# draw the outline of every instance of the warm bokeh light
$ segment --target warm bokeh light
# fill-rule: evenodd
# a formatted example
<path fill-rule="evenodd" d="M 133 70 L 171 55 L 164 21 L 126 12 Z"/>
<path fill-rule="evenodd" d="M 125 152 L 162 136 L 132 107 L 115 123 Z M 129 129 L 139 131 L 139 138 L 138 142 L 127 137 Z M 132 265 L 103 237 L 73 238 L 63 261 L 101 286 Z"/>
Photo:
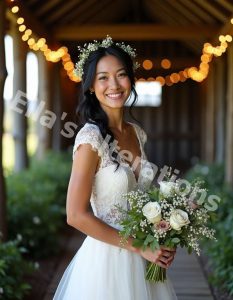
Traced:
<path fill-rule="evenodd" d="M 226 35 L 219 35 L 218 40 L 219 38 L 220 45 L 214 46 L 210 43 L 204 43 L 200 59 L 200 63 L 198 67 L 191 66 L 182 70 L 177 73 L 168 74 L 166 77 L 158 76 L 155 78 L 151 77 L 146 80 L 150 81 L 158 81 L 162 85 L 166 85 L 170 86 L 176 83 L 185 81 L 189 78 L 195 81 L 200 82 L 204 80 L 208 76 L 209 70 L 209 63 L 212 61 L 213 57 L 219 57 L 227 51 L 228 43 L 232 42 L 232 35 L 228 34 Z M 39 50 L 42 51 L 47 61 L 53 62 L 57 62 L 61 61 L 67 74 L 72 81 L 79 82 L 82 80 L 74 74 L 74 70 L 75 66 L 71 59 L 70 55 L 68 52 L 68 48 L 64 46 L 60 47 L 58 50 L 52 51 L 49 47 L 45 38 L 40 38 L 36 41 L 35 38 L 29 38 L 33 33 L 29 27 L 27 30 L 24 24 L 24 18 L 20 16 L 17 19 L 17 23 L 19 26 L 19 30 L 22 34 L 22 40 L 28 43 L 30 49 L 37 51 Z M 172 65 L 171 61 L 166 58 L 161 60 L 161 67 L 164 69 L 170 69 Z M 142 65 L 145 70 L 151 70 L 153 67 L 153 62 L 148 59 L 144 60 Z M 14 6 L 10 9 L 14 14 L 19 12 L 19 6 Z M 144 77 L 139 79 L 139 81 L 145 81 Z M 229 21 L 233 24 L 233 18 Z M 14 0 L 10 1 L 14 3 Z"/>
<path fill-rule="evenodd" d="M 22 24 L 24 23 L 24 18 L 21 17 L 17 19 L 17 24 L 21 25 Z"/>
<path fill-rule="evenodd" d="M 156 76 L 156 81 L 160 82 L 161 86 L 164 86 L 165 85 L 165 81 L 164 77 L 160 76 L 158 76 L 157 78 Z"/>
<path fill-rule="evenodd" d="M 28 44 L 29 46 L 34 44 L 35 43 L 35 39 L 34 38 L 30 38 L 28 41 Z"/>
<path fill-rule="evenodd" d="M 17 13 L 19 11 L 19 7 L 18 6 L 14 6 L 14 8 L 13 6 L 11 10 L 12 12 L 13 13 Z"/>
<path fill-rule="evenodd" d="M 32 30 L 31 29 L 27 29 L 25 32 L 26 35 L 30 36 L 32 34 Z"/>
<path fill-rule="evenodd" d="M 172 73 L 170 76 L 170 81 L 173 83 L 178 83 L 180 80 L 180 75 L 177 73 Z"/>
<path fill-rule="evenodd" d="M 145 70 L 151 70 L 153 66 L 153 65 L 152 61 L 147 59 L 148 60 L 144 60 L 142 65 Z"/>
<path fill-rule="evenodd" d="M 227 42 L 232 42 L 232 36 L 230 35 L 226 35 L 226 37 L 225 38 Z"/>
<path fill-rule="evenodd" d="M 19 29 L 20 32 L 24 32 L 26 28 L 26 26 L 25 25 L 21 25 L 20 24 Z"/>
<path fill-rule="evenodd" d="M 27 41 L 29 37 L 28 36 L 24 34 L 22 37 L 22 39 L 23 41 Z"/>
<path fill-rule="evenodd" d="M 165 69 L 167 69 L 171 68 L 171 61 L 167 59 L 163 59 L 161 62 L 161 67 Z"/>

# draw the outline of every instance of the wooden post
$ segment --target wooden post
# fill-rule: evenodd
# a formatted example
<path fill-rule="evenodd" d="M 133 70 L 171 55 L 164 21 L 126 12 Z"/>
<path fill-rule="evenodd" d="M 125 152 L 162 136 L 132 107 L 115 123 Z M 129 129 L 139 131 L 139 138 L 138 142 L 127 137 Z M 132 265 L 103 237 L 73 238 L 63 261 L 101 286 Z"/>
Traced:
<path fill-rule="evenodd" d="M 54 80 L 53 78 L 54 87 L 53 108 L 53 112 L 56 114 L 57 118 L 53 128 L 52 141 L 52 149 L 55 151 L 61 151 L 62 140 L 62 136 L 61 133 L 63 120 L 64 120 L 67 114 L 67 113 L 62 111 L 62 107 L 61 86 L 60 63 L 59 65 L 58 63 L 54 65 Z"/>
<path fill-rule="evenodd" d="M 38 105 L 42 105 L 40 106 L 44 108 L 38 120 L 37 132 L 38 130 L 38 146 L 36 155 L 38 159 L 43 159 L 45 154 L 47 150 L 51 149 L 52 145 L 52 130 L 54 125 L 56 121 L 56 115 L 53 111 L 52 99 L 53 91 L 53 63 L 46 62 L 44 55 L 39 52 L 38 55 L 38 69 L 39 73 L 38 94 Z"/>
<path fill-rule="evenodd" d="M 226 159 L 225 176 L 226 182 L 231 183 L 229 184 L 233 185 L 233 47 L 231 44 L 228 49 L 227 56 L 228 63 L 227 64 L 228 68 L 227 73 L 228 71 L 227 86 L 227 94 L 226 125 Z"/>
<path fill-rule="evenodd" d="M 205 86 L 206 92 L 204 92 L 206 98 L 205 100 L 206 106 L 205 104 L 204 119 L 204 126 L 202 127 L 204 132 L 202 140 L 203 144 L 204 143 L 203 147 L 204 153 L 203 157 L 206 162 L 211 164 L 214 160 L 214 156 L 215 150 L 214 148 L 215 144 L 214 139 L 215 141 L 214 131 L 215 133 L 214 114 L 214 102 L 215 98 L 214 91 L 214 73 L 212 69 L 211 69 L 209 73 L 208 77 L 205 83 Z"/>
<path fill-rule="evenodd" d="M 14 168 L 15 172 L 19 172 L 24 169 L 27 168 L 29 163 L 27 149 L 27 119 L 25 115 L 27 110 L 27 102 L 25 97 L 25 105 L 16 105 L 21 109 L 13 111 L 14 117 L 13 134 L 15 146 L 15 163 Z M 15 97 L 19 91 L 25 93 L 26 93 L 26 58 L 27 54 L 26 47 L 25 43 L 22 41 L 16 24 L 14 24 L 12 30 L 13 43 L 14 63 L 13 89 L 13 97 Z"/>
<path fill-rule="evenodd" d="M 3 167 L 3 157 L 2 153 L 3 147 L 2 141 L 3 141 L 3 128 L 4 106 L 4 99 L 3 95 L 4 89 L 4 85 L 7 74 L 5 60 L 5 49 L 4 44 L 5 28 L 6 20 L 5 16 L 6 10 L 5 1 L 0 1 L 0 25 L 1 23 L 0 30 L 0 231 L 2 235 L 2 240 L 6 240 L 7 235 L 6 210 L 6 192 L 4 176 Z"/>
<path fill-rule="evenodd" d="M 225 84 L 226 80 L 224 66 L 225 68 L 224 60 L 225 59 L 221 58 L 216 62 L 215 77 L 215 85 L 216 89 L 215 93 L 216 99 L 216 116 L 215 120 L 216 128 L 216 138 L 215 142 L 216 152 L 215 160 L 219 163 L 223 163 L 224 159 L 224 152 L 225 130 L 224 122 L 225 118 L 225 103 L 226 105 Z"/>

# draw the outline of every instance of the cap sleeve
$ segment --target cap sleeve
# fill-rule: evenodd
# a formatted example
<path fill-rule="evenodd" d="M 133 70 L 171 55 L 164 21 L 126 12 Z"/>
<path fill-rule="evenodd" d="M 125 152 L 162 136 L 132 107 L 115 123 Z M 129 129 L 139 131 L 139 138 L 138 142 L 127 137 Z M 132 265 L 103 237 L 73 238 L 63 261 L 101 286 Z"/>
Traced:
<path fill-rule="evenodd" d="M 75 140 L 75 142 L 73 148 L 73 158 L 74 160 L 74 155 L 78 148 L 81 144 L 89 144 L 91 145 L 93 150 L 97 152 L 100 157 L 102 157 L 103 151 L 103 146 L 102 148 L 103 142 L 103 138 L 99 129 L 97 125 L 91 124 L 86 123 L 77 134 Z"/>

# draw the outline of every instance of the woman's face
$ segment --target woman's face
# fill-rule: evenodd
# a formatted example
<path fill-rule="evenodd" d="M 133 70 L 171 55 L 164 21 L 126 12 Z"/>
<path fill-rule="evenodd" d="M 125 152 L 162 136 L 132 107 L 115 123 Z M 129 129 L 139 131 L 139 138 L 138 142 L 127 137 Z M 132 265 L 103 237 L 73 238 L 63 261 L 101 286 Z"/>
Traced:
<path fill-rule="evenodd" d="M 123 107 L 131 92 L 131 85 L 130 80 L 122 63 L 119 59 L 112 55 L 108 55 L 101 58 L 97 64 L 95 77 L 93 85 L 93 90 L 103 109 L 104 107 L 109 108 L 119 108 Z"/>

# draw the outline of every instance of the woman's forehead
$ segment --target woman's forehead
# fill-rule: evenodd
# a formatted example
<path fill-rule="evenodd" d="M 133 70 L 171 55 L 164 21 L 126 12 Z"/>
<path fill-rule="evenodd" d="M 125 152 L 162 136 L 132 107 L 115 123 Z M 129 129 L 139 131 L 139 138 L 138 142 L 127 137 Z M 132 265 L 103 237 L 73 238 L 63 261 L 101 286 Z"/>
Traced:
<path fill-rule="evenodd" d="M 124 66 L 121 60 L 116 57 L 112 55 L 109 55 L 102 57 L 97 64 L 96 71 L 96 73 L 103 72 L 108 72 L 112 70 L 116 71 L 124 68 Z"/>

